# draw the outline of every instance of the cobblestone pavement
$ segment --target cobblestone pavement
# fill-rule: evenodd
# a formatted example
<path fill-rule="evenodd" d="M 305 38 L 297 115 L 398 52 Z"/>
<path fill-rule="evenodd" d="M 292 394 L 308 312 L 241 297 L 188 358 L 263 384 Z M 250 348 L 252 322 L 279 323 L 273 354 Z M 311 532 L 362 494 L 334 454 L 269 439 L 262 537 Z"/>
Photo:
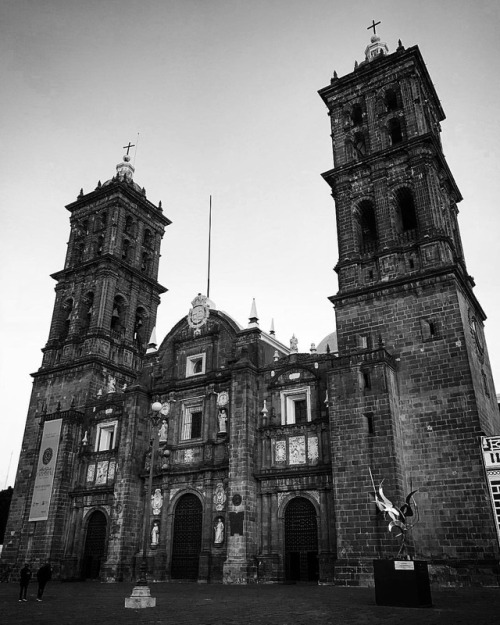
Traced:
<path fill-rule="evenodd" d="M 67 583 L 49 582 L 42 603 L 36 602 L 36 584 L 31 584 L 28 591 L 28 602 L 18 603 L 18 585 L 14 583 L 0 584 L 0 624 L 5 625 L 109 625 L 123 624 L 160 625 L 304 625 L 418 625 L 422 624 L 443 625 L 497 625 L 500 621 L 500 588 L 432 590 L 434 608 L 401 608 L 375 606 L 374 589 L 305 585 L 263 585 L 235 586 L 161 583 L 151 584 L 151 595 L 157 598 L 157 607 L 139 610 L 123 608 L 125 597 L 130 596 L 133 585 L 128 583 L 104 584 L 89 582 Z"/>

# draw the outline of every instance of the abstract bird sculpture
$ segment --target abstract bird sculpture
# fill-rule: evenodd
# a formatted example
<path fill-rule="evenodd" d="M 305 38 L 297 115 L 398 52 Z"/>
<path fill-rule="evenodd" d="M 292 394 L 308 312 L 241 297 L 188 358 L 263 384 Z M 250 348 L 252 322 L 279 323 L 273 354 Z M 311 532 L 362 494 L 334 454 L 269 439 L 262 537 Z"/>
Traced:
<path fill-rule="evenodd" d="M 388 526 L 389 533 L 395 529 L 400 532 L 395 537 L 401 537 L 400 547 L 397 556 L 399 558 L 411 559 L 407 549 L 407 534 L 416 524 L 419 520 L 419 516 L 418 507 L 414 495 L 419 489 L 413 490 L 407 496 L 404 504 L 399 507 L 395 506 L 384 494 L 382 486 L 383 480 L 380 483 L 378 489 L 376 489 L 371 470 L 369 469 L 373 489 L 374 501 L 378 509 L 386 515 L 388 515 L 391 520 Z M 413 517 L 412 522 L 408 522 L 408 517 Z"/>

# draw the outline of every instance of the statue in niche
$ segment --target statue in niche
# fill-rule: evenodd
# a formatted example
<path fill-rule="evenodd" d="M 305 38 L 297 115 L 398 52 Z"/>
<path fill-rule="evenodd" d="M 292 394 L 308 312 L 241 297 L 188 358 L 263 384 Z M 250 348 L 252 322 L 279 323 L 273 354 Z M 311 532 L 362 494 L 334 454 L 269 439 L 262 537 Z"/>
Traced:
<path fill-rule="evenodd" d="M 158 521 L 154 521 L 151 531 L 151 546 L 157 546 L 159 542 L 159 536 L 160 532 L 159 523 Z"/>
<path fill-rule="evenodd" d="M 163 497 L 161 491 L 161 489 L 157 488 L 154 493 L 151 497 L 152 509 L 155 516 L 159 515 L 163 504 Z"/>
<path fill-rule="evenodd" d="M 163 419 L 162 422 L 161 426 L 159 430 L 159 440 L 160 444 L 162 442 L 166 443 L 168 438 L 168 423 L 166 419 Z"/>
<path fill-rule="evenodd" d="M 108 381 L 107 390 L 108 394 L 110 393 L 114 393 L 116 390 L 116 379 L 112 376 L 111 375 Z"/>
<path fill-rule="evenodd" d="M 227 433 L 227 421 L 228 419 L 226 409 L 222 408 L 219 412 L 218 417 L 218 429 L 219 433 Z"/>
<path fill-rule="evenodd" d="M 223 519 L 220 517 L 218 517 L 215 522 L 214 527 L 214 544 L 222 544 L 224 540 L 224 531 L 225 533 L 224 523 Z"/>

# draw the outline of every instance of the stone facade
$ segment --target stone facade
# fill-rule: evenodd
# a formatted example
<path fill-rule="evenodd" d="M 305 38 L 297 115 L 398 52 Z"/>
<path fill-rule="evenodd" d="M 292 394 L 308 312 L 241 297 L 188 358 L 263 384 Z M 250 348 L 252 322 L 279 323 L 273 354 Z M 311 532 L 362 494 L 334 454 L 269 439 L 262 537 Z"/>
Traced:
<path fill-rule="evenodd" d="M 135 580 L 144 555 L 150 578 L 238 584 L 295 581 L 360 585 L 373 583 L 372 559 L 395 557 L 399 545 L 373 501 L 373 478 L 399 506 L 415 487 L 422 517 L 411 533 L 410 555 L 428 560 L 435 583 L 450 584 L 495 583 L 499 553 L 496 528 L 481 459 L 480 437 L 500 434 L 499 416 L 483 332 L 484 313 L 475 297 L 461 248 L 456 205 L 462 199 L 442 153 L 439 133 L 444 114 L 417 47 L 390 53 L 375 35 L 363 63 L 319 92 L 330 114 L 335 168 L 324 174 L 336 203 L 339 246 L 339 292 L 331 298 L 336 310 L 338 350 L 327 348 L 304 354 L 260 330 L 254 306 L 246 329 L 199 294 L 187 316 L 176 324 L 158 347 L 148 341 L 155 324 L 159 296 L 165 289 L 157 282 L 160 242 L 169 221 L 135 182 L 128 158 L 118 165 L 116 177 L 70 204 L 71 232 L 65 269 L 53 275 L 57 283 L 54 313 L 41 367 L 35 378 L 2 559 L 11 565 L 50 558 L 60 579 L 98 578 L 104 581 Z M 50 422 L 61 429 L 56 453 L 44 443 Z M 40 474 L 49 480 L 50 499 L 41 498 Z M 45 511 L 34 516 L 32 501 Z"/>

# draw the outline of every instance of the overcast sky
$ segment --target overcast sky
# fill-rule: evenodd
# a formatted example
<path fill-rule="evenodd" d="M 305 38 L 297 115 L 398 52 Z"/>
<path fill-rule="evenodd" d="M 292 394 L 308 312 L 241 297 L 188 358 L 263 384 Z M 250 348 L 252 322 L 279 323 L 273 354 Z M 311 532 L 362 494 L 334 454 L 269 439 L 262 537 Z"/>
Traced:
<path fill-rule="evenodd" d="M 372 19 L 382 22 L 377 31 L 393 52 L 400 38 L 406 47 L 419 45 L 447 117 L 441 126 L 445 154 L 463 197 L 459 218 L 468 268 L 477 285 L 475 292 L 487 314 L 486 333 L 496 384 L 500 387 L 499 232 L 499 120 L 500 82 L 498 73 L 500 4 L 497 0 L 344 1 L 326 0 L 1 0 L 0 5 L 0 47 L 2 92 L 0 194 L 1 218 L 1 348 L 0 488 L 13 484 L 31 390 L 31 373 L 39 368 L 53 310 L 55 282 L 48 275 L 63 268 L 69 231 L 68 203 L 113 176 L 127 142 L 137 143 L 135 178 L 155 205 L 161 199 L 165 213 L 172 221 L 163 239 L 159 281 L 168 288 L 158 312 L 158 341 L 188 310 L 195 294 L 206 291 L 207 237 L 209 194 L 213 195 L 213 222 L 211 299 L 245 327 L 254 296 L 262 329 L 268 331 L 273 317 L 278 339 L 287 344 L 294 332 L 302 352 L 335 329 L 333 309 L 327 298 L 338 290 L 334 268 L 337 258 L 334 204 L 321 173 L 333 167 L 328 113 L 316 91 L 328 84 L 334 68 L 340 76 L 352 72 L 355 60 L 363 61 Z"/>

